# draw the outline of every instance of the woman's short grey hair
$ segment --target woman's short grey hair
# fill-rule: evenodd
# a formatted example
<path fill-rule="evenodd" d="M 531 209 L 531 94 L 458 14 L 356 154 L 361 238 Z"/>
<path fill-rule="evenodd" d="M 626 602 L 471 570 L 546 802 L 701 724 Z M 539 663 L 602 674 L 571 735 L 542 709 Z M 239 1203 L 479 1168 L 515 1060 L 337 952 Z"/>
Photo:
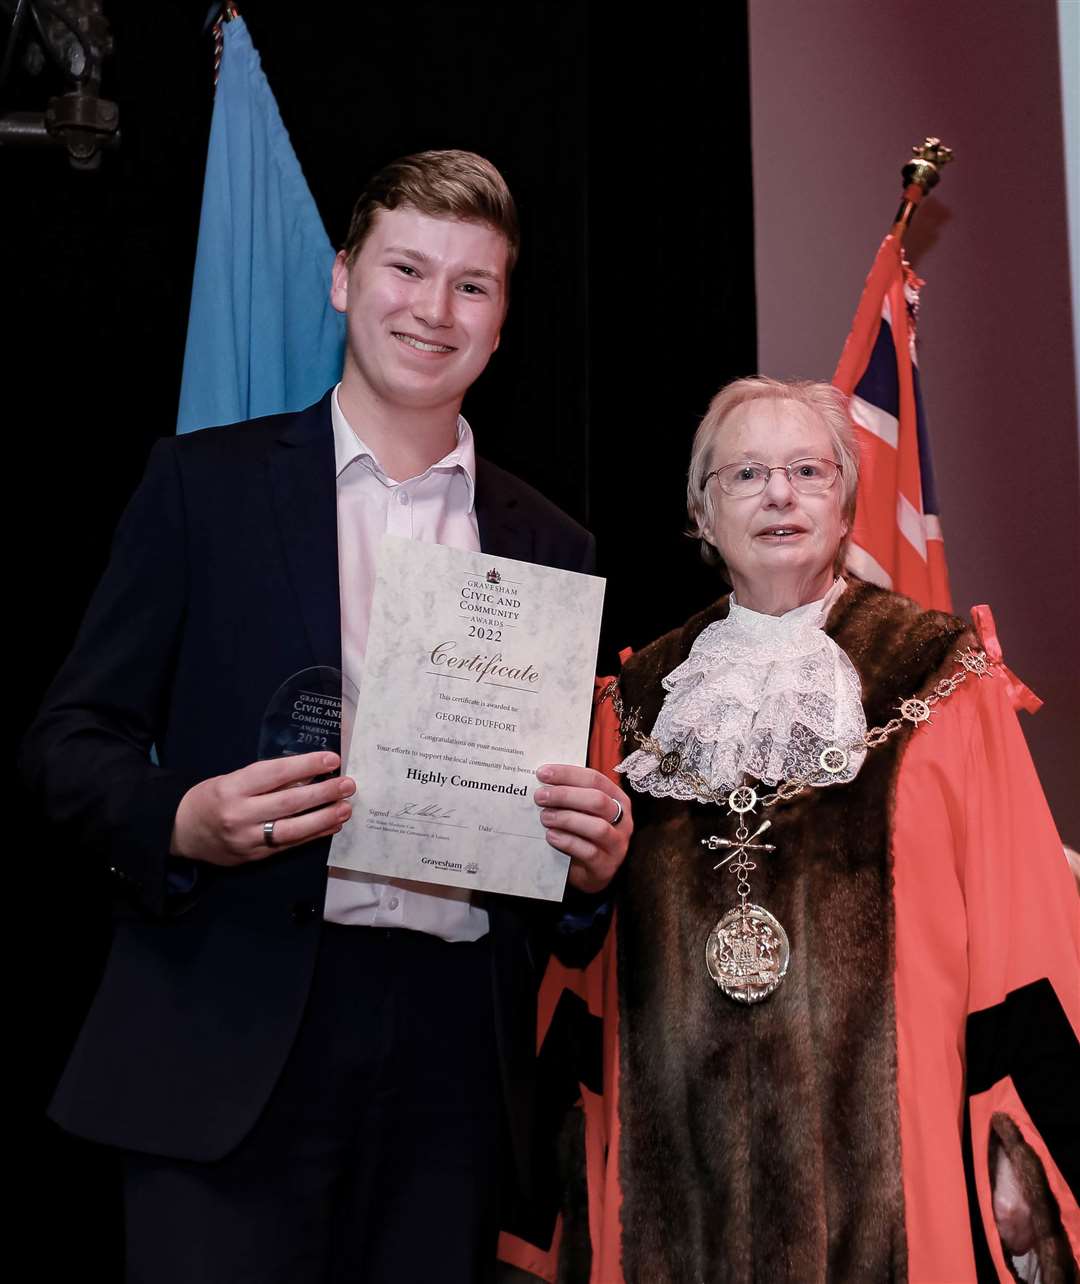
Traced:
<path fill-rule="evenodd" d="M 850 420 L 847 396 L 831 384 L 804 380 L 779 381 L 762 375 L 734 381 L 722 389 L 713 399 L 695 434 L 688 473 L 687 498 L 690 537 L 700 540 L 702 557 L 709 564 L 723 566 L 722 560 L 709 538 L 713 523 L 712 487 L 704 487 L 704 479 L 715 465 L 715 447 L 731 414 L 742 406 L 761 400 L 789 401 L 803 406 L 817 417 L 830 434 L 834 459 L 841 467 L 842 513 L 849 529 L 837 553 L 836 570 L 842 569 L 854 520 L 859 468 L 858 447 Z"/>

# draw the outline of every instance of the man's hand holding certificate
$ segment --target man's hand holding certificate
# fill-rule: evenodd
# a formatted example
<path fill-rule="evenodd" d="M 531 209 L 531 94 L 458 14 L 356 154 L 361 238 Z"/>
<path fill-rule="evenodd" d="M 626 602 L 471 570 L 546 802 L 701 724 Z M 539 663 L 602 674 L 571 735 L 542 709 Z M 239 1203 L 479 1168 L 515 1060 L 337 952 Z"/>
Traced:
<path fill-rule="evenodd" d="M 329 864 L 370 873 L 546 899 L 561 899 L 570 860 L 606 843 L 611 824 L 621 813 L 617 788 L 585 768 L 554 768 L 541 782 L 542 816 L 533 800 L 540 765 L 584 763 L 604 585 L 600 578 L 388 536 L 381 543 L 364 674 L 347 772 L 357 783 L 353 821 L 334 839 Z M 595 866 L 603 883 L 603 852 Z M 549 830 L 561 851 L 546 841 Z M 597 793 L 597 781 L 610 793 Z"/>

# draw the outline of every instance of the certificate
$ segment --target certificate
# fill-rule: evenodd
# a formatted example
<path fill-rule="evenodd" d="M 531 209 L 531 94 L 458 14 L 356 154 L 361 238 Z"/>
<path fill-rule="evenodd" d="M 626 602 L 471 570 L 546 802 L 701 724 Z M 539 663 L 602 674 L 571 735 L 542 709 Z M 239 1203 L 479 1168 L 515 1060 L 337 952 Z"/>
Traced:
<path fill-rule="evenodd" d="M 546 762 L 584 764 L 605 581 L 595 577 L 387 535 L 381 540 L 364 671 L 347 770 L 357 783 L 352 819 L 332 841 L 329 865 L 381 875 L 551 900 L 562 898 L 569 859 L 548 844 L 532 794 L 538 783 L 534 770 Z"/>

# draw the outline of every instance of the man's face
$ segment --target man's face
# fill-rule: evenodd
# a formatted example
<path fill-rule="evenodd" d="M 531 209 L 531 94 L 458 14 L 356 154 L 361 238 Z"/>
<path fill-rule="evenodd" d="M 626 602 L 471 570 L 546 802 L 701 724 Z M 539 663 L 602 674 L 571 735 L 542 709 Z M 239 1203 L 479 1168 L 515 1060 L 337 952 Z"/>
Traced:
<path fill-rule="evenodd" d="M 339 253 L 332 273 L 331 304 L 347 316 L 347 346 L 343 379 L 388 406 L 416 410 L 456 409 L 498 346 L 507 297 L 507 242 L 502 234 L 483 224 L 428 216 L 410 207 L 380 211 L 351 268 Z"/>

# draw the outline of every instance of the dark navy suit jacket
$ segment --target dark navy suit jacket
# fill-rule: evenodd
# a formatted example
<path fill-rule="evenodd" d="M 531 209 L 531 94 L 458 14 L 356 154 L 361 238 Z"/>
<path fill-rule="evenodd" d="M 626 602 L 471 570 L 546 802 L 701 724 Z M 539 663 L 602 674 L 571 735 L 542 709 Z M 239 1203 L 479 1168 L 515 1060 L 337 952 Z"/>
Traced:
<path fill-rule="evenodd" d="M 272 1090 L 295 1036 L 310 985 L 322 919 L 328 838 L 231 870 L 200 864 L 193 894 L 178 901 L 168 894 L 170 834 L 179 800 L 192 784 L 253 762 L 260 722 L 270 696 L 287 676 L 312 665 L 341 666 L 334 450 L 328 396 L 305 411 L 159 441 L 117 532 L 112 556 L 69 657 L 50 690 L 23 752 L 27 778 L 69 840 L 109 865 L 120 892 L 113 942 L 102 983 L 52 1103 L 52 1115 L 66 1130 L 107 1144 L 180 1158 L 210 1161 L 224 1155 L 246 1135 Z M 554 912 L 538 903 L 496 896 L 489 899 L 495 1001 L 507 1116 L 520 1177 L 529 1167 L 536 989 L 551 947 Z M 584 572 L 593 569 L 593 538 L 529 486 L 485 461 L 477 460 L 476 508 L 482 549 L 495 554 Z"/>

